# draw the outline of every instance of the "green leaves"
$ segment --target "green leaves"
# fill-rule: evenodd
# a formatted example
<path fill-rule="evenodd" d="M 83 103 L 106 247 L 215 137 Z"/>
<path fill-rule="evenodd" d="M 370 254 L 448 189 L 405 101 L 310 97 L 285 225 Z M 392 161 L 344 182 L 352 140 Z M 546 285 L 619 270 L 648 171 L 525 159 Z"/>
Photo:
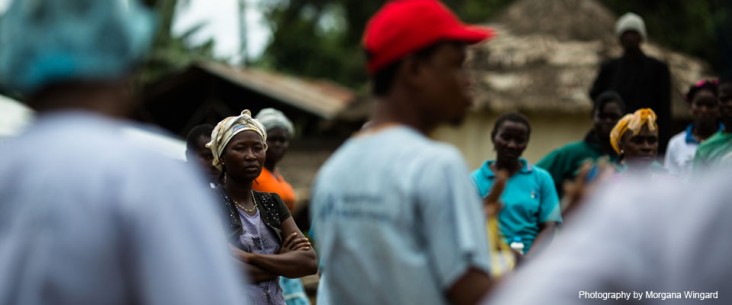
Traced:
<path fill-rule="evenodd" d="M 214 56 L 214 49 L 215 43 L 213 38 L 194 44 L 191 39 L 207 25 L 204 21 L 191 27 L 182 33 L 177 35 L 173 34 L 173 27 L 176 12 L 179 7 L 188 5 L 191 0 L 149 0 L 158 17 L 158 28 L 152 50 L 142 70 L 138 73 L 136 81 L 142 86 L 151 84 L 166 76 L 181 70 L 194 62 L 204 60 L 225 61 Z"/>
<path fill-rule="evenodd" d="M 339 0 L 291 0 L 272 3 L 265 7 L 267 17 L 270 21 L 273 38 L 262 56 L 254 65 L 267 67 L 301 76 L 330 79 L 355 89 L 365 89 L 368 80 L 365 70 L 365 54 L 361 47 L 362 34 L 368 19 L 387 1 Z M 467 22 L 484 22 L 512 0 L 449 0 L 444 2 L 453 9 Z"/>

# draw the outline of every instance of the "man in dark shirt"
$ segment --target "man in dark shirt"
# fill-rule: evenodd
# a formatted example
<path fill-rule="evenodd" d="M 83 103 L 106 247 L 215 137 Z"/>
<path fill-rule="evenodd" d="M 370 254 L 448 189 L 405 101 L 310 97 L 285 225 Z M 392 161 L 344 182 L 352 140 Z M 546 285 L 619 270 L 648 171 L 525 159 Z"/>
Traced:
<path fill-rule="evenodd" d="M 657 113 L 660 138 L 659 154 L 662 154 L 672 133 L 670 129 L 671 111 L 670 88 L 670 73 L 667 64 L 656 59 L 645 55 L 640 48 L 641 43 L 646 40 L 646 32 L 644 22 L 637 14 L 627 13 L 616 22 L 616 33 L 624 50 L 623 55 L 619 58 L 615 58 L 603 63 L 590 92 L 590 97 L 594 100 L 601 93 L 607 90 L 614 90 L 621 95 L 626 104 L 626 111 L 631 113 L 641 108 L 651 108 Z"/>

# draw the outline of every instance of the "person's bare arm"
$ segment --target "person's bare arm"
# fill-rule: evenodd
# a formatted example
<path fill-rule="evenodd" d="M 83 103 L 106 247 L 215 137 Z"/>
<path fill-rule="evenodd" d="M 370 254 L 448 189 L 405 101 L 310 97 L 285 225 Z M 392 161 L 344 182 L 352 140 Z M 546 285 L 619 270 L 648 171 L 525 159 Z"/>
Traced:
<path fill-rule="evenodd" d="M 473 305 L 478 303 L 488 293 L 492 286 L 492 281 L 489 275 L 483 271 L 475 268 L 470 268 L 448 289 L 447 296 L 451 304 L 460 305 Z"/>
<path fill-rule="evenodd" d="M 248 253 L 229 244 L 230 253 L 238 260 L 236 262 L 238 266 L 241 266 L 242 270 L 246 273 L 249 279 L 253 282 L 258 282 L 271 280 L 276 278 L 277 275 L 265 270 L 261 268 L 247 263 L 242 260 L 242 257 L 246 256 Z"/>
<path fill-rule="evenodd" d="M 485 217 L 488 218 L 493 216 L 497 216 L 500 211 L 503 207 L 503 203 L 499 200 L 504 190 L 508 179 L 508 172 L 505 170 L 498 170 L 495 174 L 495 179 L 492 187 L 489 192 L 483 200 Z"/>
<path fill-rule="evenodd" d="M 278 277 L 276 274 L 272 273 L 254 265 L 241 262 L 239 264 L 243 265 L 244 269 L 248 276 L 251 281 L 256 283 L 257 282 L 267 281 L 275 279 Z"/>
<path fill-rule="evenodd" d="M 317 261 L 316 254 L 308 242 L 307 246 L 299 248 L 293 251 L 275 254 L 259 254 L 243 252 L 239 253 L 239 259 L 246 263 L 253 265 L 275 274 L 291 278 L 296 278 L 317 273 Z M 282 223 L 283 235 L 289 237 L 295 232 L 297 237 L 295 243 L 302 245 L 301 239 L 306 237 L 298 229 L 291 216 Z"/>
<path fill-rule="evenodd" d="M 581 207 L 585 199 L 593 194 L 597 186 L 606 181 L 615 173 L 614 169 L 604 157 L 597 162 L 595 172 L 596 170 L 595 177 L 591 181 L 587 181 L 588 176 L 593 168 L 593 164 L 590 162 L 585 162 L 580 169 L 576 178 L 572 181 L 565 184 L 565 195 L 561 202 L 562 210 L 562 216 L 566 221 L 575 211 Z"/>

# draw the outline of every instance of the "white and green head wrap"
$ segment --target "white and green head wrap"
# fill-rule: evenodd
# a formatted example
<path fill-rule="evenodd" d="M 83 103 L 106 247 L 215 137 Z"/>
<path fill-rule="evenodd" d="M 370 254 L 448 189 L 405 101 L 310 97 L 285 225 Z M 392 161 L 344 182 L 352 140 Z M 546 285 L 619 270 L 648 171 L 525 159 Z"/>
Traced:
<path fill-rule="evenodd" d="M 267 135 L 265 127 L 257 120 L 251 117 L 251 113 L 247 108 L 241 112 L 241 115 L 228 117 L 219 122 L 215 127 L 211 135 L 211 142 L 207 143 L 206 145 L 212 152 L 214 156 L 213 165 L 221 171 L 223 169 L 221 159 L 226 146 L 236 134 L 245 131 L 253 131 L 259 134 L 262 138 L 263 143 L 266 150 L 266 145 Z"/>

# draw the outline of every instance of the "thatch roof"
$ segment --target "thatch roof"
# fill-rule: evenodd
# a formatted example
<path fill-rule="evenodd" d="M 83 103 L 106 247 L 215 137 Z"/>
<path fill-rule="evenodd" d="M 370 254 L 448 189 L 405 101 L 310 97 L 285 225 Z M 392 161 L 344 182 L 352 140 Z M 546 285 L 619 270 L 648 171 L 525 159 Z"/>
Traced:
<path fill-rule="evenodd" d="M 519 110 L 523 111 L 578 112 L 588 113 L 591 103 L 587 95 L 601 63 L 610 57 L 619 56 L 622 51 L 614 34 L 614 25 L 616 18 L 610 11 L 595 0 L 518 0 L 490 24 L 498 32 L 496 38 L 474 48 L 470 59 L 476 81 L 476 104 L 481 108 L 497 111 Z M 668 63 L 672 74 L 673 116 L 686 116 L 687 110 L 681 95 L 693 83 L 707 75 L 707 66 L 703 61 L 661 47 L 651 41 L 642 45 L 645 53 Z M 654 33 L 648 33 L 652 41 Z"/>
<path fill-rule="evenodd" d="M 493 21 L 499 24 L 510 25 L 512 31 L 517 35 L 541 34 L 555 37 L 561 40 L 595 41 L 599 38 L 609 40 L 615 40 L 614 36 L 607 26 L 613 26 L 616 18 L 609 10 L 596 1 L 574 0 L 561 0 L 527 1 L 518 0 L 510 6 Z"/>

